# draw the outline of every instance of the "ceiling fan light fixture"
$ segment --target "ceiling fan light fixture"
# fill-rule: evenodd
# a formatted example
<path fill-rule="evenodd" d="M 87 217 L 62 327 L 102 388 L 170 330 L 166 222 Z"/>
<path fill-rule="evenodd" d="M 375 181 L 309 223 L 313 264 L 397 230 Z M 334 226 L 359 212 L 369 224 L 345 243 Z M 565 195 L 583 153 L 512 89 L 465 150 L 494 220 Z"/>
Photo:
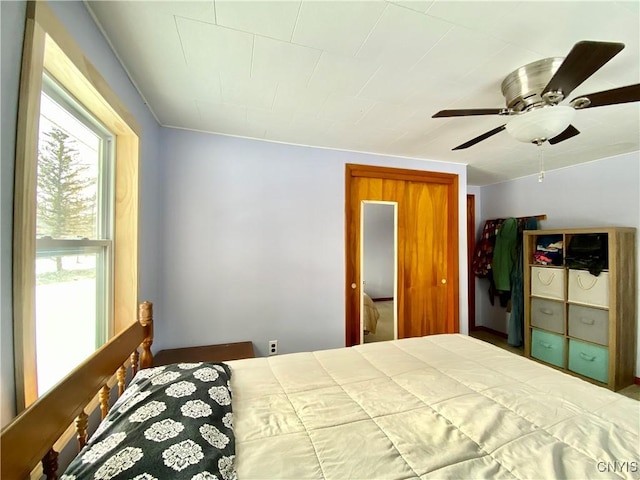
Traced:
<path fill-rule="evenodd" d="M 534 109 L 514 117 L 506 124 L 506 130 L 512 137 L 519 141 L 529 143 L 541 143 L 562 133 L 572 122 L 576 111 L 572 107 L 566 106 L 549 106 L 541 108 Z"/>

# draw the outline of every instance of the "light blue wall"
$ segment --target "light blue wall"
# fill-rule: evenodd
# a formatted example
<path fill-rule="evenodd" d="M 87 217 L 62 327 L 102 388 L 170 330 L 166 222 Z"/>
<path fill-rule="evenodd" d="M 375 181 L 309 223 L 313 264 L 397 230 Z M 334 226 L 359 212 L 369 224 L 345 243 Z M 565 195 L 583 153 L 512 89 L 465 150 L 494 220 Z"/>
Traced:
<path fill-rule="evenodd" d="M 611 226 L 625 226 L 640 229 L 640 151 L 566 168 L 547 172 L 543 182 L 539 184 L 537 174 L 512 181 L 488 186 L 481 188 L 482 206 L 482 219 L 526 216 L 546 213 L 548 219 L 540 223 L 542 229 Z M 491 307 L 488 301 L 488 283 L 482 283 L 476 294 L 479 314 L 477 323 L 506 333 L 505 308 Z M 637 249 L 640 253 L 640 232 L 637 232 Z M 640 355 L 636 369 L 636 376 L 640 376 Z M 638 281 L 640 287 L 640 265 L 636 265 Z"/>
<path fill-rule="evenodd" d="M 140 299 L 156 300 L 159 295 L 161 278 L 159 265 L 162 246 L 162 215 L 159 209 L 160 183 L 161 173 L 157 159 L 160 134 L 161 130 L 137 92 L 87 11 L 83 2 L 50 2 L 49 4 L 90 60 L 142 126 L 141 153 L 141 168 L 140 275 Z M 1 59 L 2 91 L 2 154 L 0 191 L 1 233 L 0 263 L 1 282 L 0 289 L 1 381 L 0 424 L 4 425 L 15 413 L 14 395 L 13 350 L 11 297 L 12 293 L 11 268 L 12 215 L 13 205 L 13 170 L 14 164 L 18 87 L 26 6 L 25 2 L 0 1 L 2 24 L 2 55 Z"/>
<path fill-rule="evenodd" d="M 344 183 L 346 162 L 456 173 L 460 175 L 460 328 L 465 332 L 467 324 L 466 247 L 466 167 L 462 165 L 414 160 L 294 146 L 169 129 L 163 136 L 165 241 L 163 268 L 164 288 L 160 307 L 167 320 L 156 329 L 157 345 L 162 346 L 187 346 L 248 340 L 253 341 L 258 353 L 265 354 L 268 340 L 278 339 L 281 353 L 343 346 L 345 335 L 345 248 Z"/>

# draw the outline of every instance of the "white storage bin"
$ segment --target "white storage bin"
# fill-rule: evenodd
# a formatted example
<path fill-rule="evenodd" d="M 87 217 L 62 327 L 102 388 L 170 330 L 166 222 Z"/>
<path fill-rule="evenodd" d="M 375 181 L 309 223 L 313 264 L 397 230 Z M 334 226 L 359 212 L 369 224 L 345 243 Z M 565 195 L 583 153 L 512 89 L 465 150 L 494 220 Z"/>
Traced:
<path fill-rule="evenodd" d="M 533 296 L 556 299 L 564 300 L 565 296 L 565 270 L 561 268 L 539 267 L 531 267 L 531 293 Z"/>
<path fill-rule="evenodd" d="M 577 303 L 594 306 L 609 307 L 609 277 L 608 272 L 602 272 L 597 277 L 584 270 L 579 270 L 569 269 L 568 301 L 572 303 Z"/>

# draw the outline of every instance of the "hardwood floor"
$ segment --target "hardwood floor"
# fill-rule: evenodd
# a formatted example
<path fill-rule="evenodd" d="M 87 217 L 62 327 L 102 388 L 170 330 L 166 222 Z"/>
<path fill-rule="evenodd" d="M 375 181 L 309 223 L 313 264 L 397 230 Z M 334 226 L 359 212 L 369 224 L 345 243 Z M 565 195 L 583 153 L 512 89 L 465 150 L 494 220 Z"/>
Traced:
<path fill-rule="evenodd" d="M 508 350 L 519 355 L 523 355 L 523 348 L 519 348 L 511 346 L 507 343 L 507 339 L 503 337 L 484 330 L 477 330 L 470 333 L 470 336 L 487 342 L 497 346 L 504 349 Z"/>
<path fill-rule="evenodd" d="M 523 349 L 510 346 L 505 338 L 490 332 L 477 330 L 470 333 L 470 336 L 508 350 L 515 354 L 522 355 L 524 354 Z M 618 393 L 633 399 L 640 401 L 640 385 L 631 385 L 617 392 Z"/>

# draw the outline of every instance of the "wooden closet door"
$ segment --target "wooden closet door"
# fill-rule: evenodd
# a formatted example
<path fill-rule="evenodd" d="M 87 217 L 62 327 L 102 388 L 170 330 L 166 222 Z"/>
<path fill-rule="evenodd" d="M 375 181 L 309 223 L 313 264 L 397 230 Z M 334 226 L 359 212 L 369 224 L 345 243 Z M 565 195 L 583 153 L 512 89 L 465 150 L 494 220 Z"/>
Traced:
<path fill-rule="evenodd" d="M 419 336 L 441 333 L 452 333 L 458 330 L 455 325 L 454 310 L 449 306 L 457 303 L 456 289 L 452 288 L 452 281 L 457 279 L 457 275 L 452 275 L 451 266 L 452 260 L 451 249 L 458 249 L 458 242 L 450 243 L 448 233 L 451 228 L 449 214 L 449 185 L 418 182 L 407 182 L 400 214 L 404 219 L 405 229 L 403 233 L 403 260 L 404 294 L 402 299 L 404 315 L 399 318 L 398 330 L 400 338 Z"/>
<path fill-rule="evenodd" d="M 398 334 L 399 338 L 440 333 L 453 333 L 459 331 L 458 314 L 458 228 L 457 175 L 357 165 L 347 165 L 346 188 L 346 269 L 347 273 L 346 298 L 346 345 L 360 344 L 360 299 L 361 289 L 360 266 L 361 204 L 363 200 L 376 200 L 398 202 L 398 263 L 397 282 Z"/>

